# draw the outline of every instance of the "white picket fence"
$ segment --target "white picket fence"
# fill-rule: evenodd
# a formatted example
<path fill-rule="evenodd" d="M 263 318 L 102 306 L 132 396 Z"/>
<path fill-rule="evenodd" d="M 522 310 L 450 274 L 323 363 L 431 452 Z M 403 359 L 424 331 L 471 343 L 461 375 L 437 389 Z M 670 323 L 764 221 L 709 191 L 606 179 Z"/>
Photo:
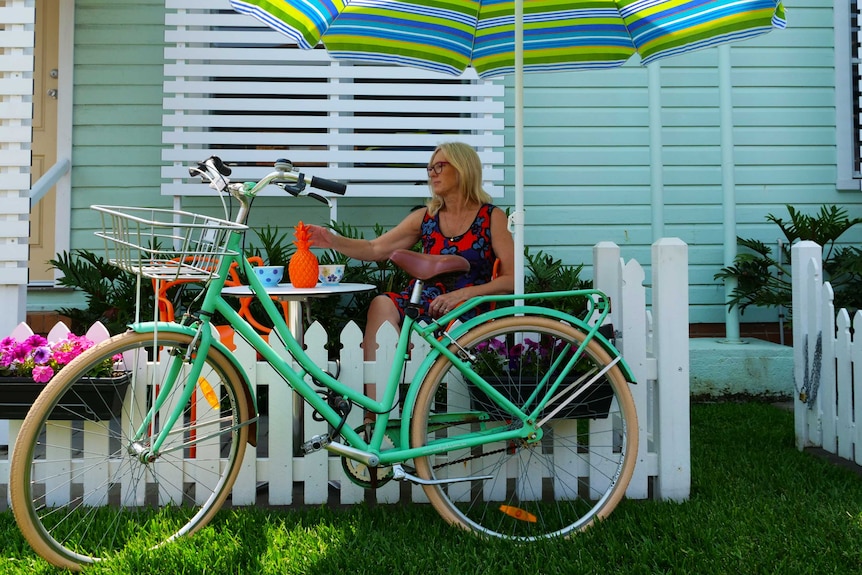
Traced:
<path fill-rule="evenodd" d="M 794 403 L 796 441 L 798 448 L 818 447 L 862 466 L 862 354 L 862 312 L 857 311 L 852 319 L 846 309 L 835 311 L 832 288 L 829 282 L 822 282 L 822 247 L 812 241 L 801 241 L 792 247 L 792 281 L 795 398 Z"/>
<path fill-rule="evenodd" d="M 657 241 L 652 248 L 652 303 L 646 307 L 645 271 L 637 261 L 622 262 L 619 247 L 607 241 L 594 246 L 595 285 L 610 295 L 613 303 L 612 319 L 616 332 L 616 341 L 639 382 L 631 387 L 638 411 L 640 439 L 635 474 L 626 494 L 630 497 L 684 500 L 690 495 L 690 472 L 687 246 L 680 240 L 672 238 Z M 264 419 L 257 447 L 247 449 L 242 470 L 231 495 L 234 505 L 266 504 L 270 505 L 319 504 L 330 501 L 330 491 L 337 485 L 338 502 L 348 504 L 364 501 L 365 492 L 345 478 L 340 459 L 323 450 L 304 456 L 295 455 L 294 445 L 300 441 L 327 432 L 327 424 L 315 421 L 307 405 L 296 405 L 305 412 L 294 418 L 294 395 L 267 363 L 257 361 L 255 351 L 239 340 L 236 353 L 256 387 L 268 386 L 269 416 Z M 362 333 L 353 322 L 341 332 L 340 381 L 358 390 L 367 382 L 384 381 L 392 363 L 396 337 L 395 330 L 385 325 L 378 335 L 378 356 L 376 362 L 363 362 L 361 346 Z M 308 351 L 318 364 L 334 373 L 336 369 L 325 348 L 327 333 L 315 322 L 304 335 Z M 415 487 L 406 492 L 394 481 L 376 491 L 377 502 L 394 503 L 406 496 L 416 503 L 426 501 L 421 488 Z M 408 381 L 425 356 L 425 343 L 417 340 L 405 373 Z M 0 492 L 7 491 L 9 460 L 0 453 Z M 97 324 L 86 334 L 96 342 L 108 336 L 103 327 Z M 9 421 L 8 442 L 10 453 L 21 421 Z M 69 331 L 59 323 L 48 337 L 59 340 Z M 346 425 L 361 425 L 361 410 L 354 410 Z M 13 334 L 17 337 L 29 335 L 29 327 L 22 323 Z"/>

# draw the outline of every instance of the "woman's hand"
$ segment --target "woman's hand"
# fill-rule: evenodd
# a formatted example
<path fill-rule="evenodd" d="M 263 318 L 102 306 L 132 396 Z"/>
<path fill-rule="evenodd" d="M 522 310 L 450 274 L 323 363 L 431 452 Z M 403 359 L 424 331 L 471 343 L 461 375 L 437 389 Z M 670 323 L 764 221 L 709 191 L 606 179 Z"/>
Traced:
<path fill-rule="evenodd" d="M 438 318 L 449 312 L 469 298 L 462 293 L 465 290 L 457 290 L 455 291 L 442 294 L 435 298 L 429 305 L 429 315 L 433 318 Z"/>
<path fill-rule="evenodd" d="M 316 247 L 328 249 L 333 247 L 333 234 L 327 229 L 321 226 L 315 225 L 308 225 L 311 245 Z"/>

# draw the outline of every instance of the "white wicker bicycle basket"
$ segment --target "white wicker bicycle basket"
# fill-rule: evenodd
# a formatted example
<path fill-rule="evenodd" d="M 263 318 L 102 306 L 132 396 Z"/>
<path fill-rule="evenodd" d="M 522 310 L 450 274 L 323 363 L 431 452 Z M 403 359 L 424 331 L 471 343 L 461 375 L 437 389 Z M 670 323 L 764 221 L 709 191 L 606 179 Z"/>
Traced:
<path fill-rule="evenodd" d="M 218 218 L 177 210 L 121 206 L 95 205 L 91 208 L 101 213 L 102 231 L 94 234 L 105 241 L 106 262 L 134 274 L 153 279 L 203 281 L 217 277 L 217 271 L 223 256 L 237 253 L 226 248 L 227 232 L 247 230 L 247 226 Z"/>

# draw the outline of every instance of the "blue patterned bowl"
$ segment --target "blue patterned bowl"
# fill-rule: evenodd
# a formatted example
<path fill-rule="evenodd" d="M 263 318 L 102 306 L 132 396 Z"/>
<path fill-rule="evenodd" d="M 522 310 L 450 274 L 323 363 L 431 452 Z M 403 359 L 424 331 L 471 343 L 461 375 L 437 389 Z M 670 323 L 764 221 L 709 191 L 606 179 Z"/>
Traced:
<path fill-rule="evenodd" d="M 319 265 L 319 281 L 325 285 L 335 285 L 341 282 L 344 276 L 345 266 L 340 264 L 333 264 L 331 265 Z"/>
<path fill-rule="evenodd" d="M 254 268 L 257 275 L 265 287 L 273 287 L 278 285 L 281 281 L 284 275 L 284 266 L 260 266 Z"/>

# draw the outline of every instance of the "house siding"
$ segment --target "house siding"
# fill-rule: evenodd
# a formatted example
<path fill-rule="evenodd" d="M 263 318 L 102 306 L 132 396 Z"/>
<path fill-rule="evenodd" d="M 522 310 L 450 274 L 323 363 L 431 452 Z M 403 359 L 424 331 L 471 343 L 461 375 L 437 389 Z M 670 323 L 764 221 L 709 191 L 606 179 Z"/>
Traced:
<path fill-rule="evenodd" d="M 97 214 L 88 208 L 92 204 L 139 204 L 165 207 L 170 206 L 170 199 L 159 196 L 164 35 L 164 1 L 143 0 L 133 3 L 77 0 L 75 10 L 75 88 L 73 113 L 72 224 L 71 247 L 92 249 L 96 243 L 92 233 L 97 223 Z"/>
<path fill-rule="evenodd" d="M 525 150 L 526 244 L 576 263 L 591 261 L 591 248 L 597 241 L 614 241 L 621 246 L 623 256 L 644 262 L 650 283 L 649 244 L 655 239 L 652 228 L 648 71 L 633 62 L 621 69 L 525 77 Z M 862 195 L 835 190 L 836 168 L 832 12 L 831 2 L 820 0 L 796 2 L 787 2 L 788 28 L 731 47 L 733 147 L 737 235 L 776 245 L 781 230 L 764 220 L 768 213 L 787 218 L 786 203 L 812 213 L 824 204 L 839 204 L 853 217 L 862 216 Z M 713 277 L 724 266 L 724 246 L 721 129 L 718 51 L 711 49 L 661 61 L 660 80 L 664 236 L 678 236 L 689 245 L 690 317 L 693 324 L 725 321 L 724 286 Z M 748 308 L 742 322 L 777 321 L 777 311 Z M 845 234 L 844 241 L 859 244 L 862 239 L 862 226 Z M 514 97 L 507 91 L 507 126 L 512 126 Z M 512 169 L 507 169 L 507 188 L 514 184 Z M 505 141 L 510 145 L 514 136 L 510 130 Z M 506 164 L 514 163 L 510 148 Z"/>
<path fill-rule="evenodd" d="M 570 263 L 590 262 L 592 246 L 601 240 L 620 244 L 623 256 L 644 263 L 649 281 L 650 244 L 656 238 L 652 227 L 650 125 L 648 70 L 633 62 L 617 70 L 527 75 L 525 79 L 525 151 L 526 243 L 532 251 L 544 250 Z M 828 0 L 787 1 L 788 29 L 731 47 L 735 194 L 737 234 L 770 242 L 778 240 L 779 228 L 765 221 L 766 214 L 786 215 L 785 203 L 810 212 L 832 202 L 846 208 L 851 217 L 862 216 L 862 195 L 835 190 L 836 166 L 832 10 Z M 72 246 L 93 248 L 96 216 L 87 206 L 96 203 L 130 203 L 169 206 L 172 199 L 159 195 L 164 31 L 164 2 L 145 0 L 132 4 L 95 0 L 76 1 L 75 94 L 73 143 Z M 662 61 L 660 71 L 661 124 L 664 236 L 678 236 L 689 245 L 690 317 L 693 323 L 725 321 L 724 286 L 713 278 L 723 265 L 722 159 L 718 51 L 713 49 Z M 361 223 L 367 235 L 374 221 L 388 227 L 398 221 L 417 200 L 345 200 L 339 200 L 339 219 Z M 275 198 L 261 198 L 260 225 L 292 226 L 297 220 L 327 221 L 326 208 L 280 209 L 286 204 Z M 514 204 L 513 81 L 506 79 L 505 194 L 498 202 L 503 208 Z M 775 321 L 776 311 L 750 309 L 742 321 Z M 213 202 L 205 198 L 184 199 L 187 209 L 209 209 Z M 862 229 L 848 233 L 846 240 L 858 244 L 862 239 Z"/>

